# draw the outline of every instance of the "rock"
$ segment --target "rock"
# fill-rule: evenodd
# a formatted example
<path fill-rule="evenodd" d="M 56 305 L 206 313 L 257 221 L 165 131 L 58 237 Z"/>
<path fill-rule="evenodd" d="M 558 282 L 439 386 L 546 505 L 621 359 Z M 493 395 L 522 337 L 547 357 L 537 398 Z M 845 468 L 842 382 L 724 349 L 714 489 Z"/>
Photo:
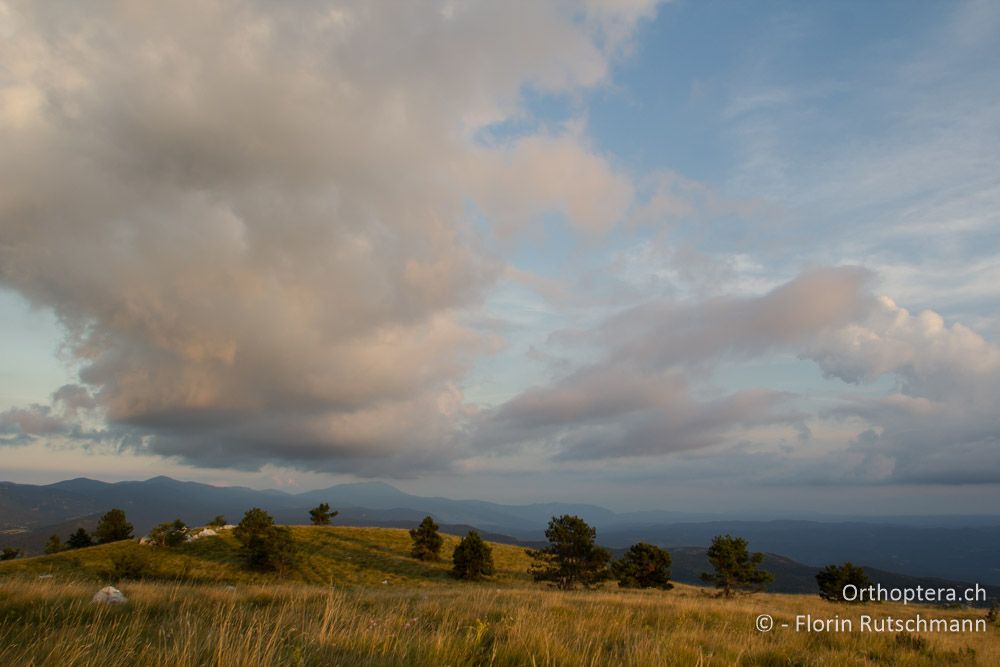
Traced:
<path fill-rule="evenodd" d="M 191 541 L 203 538 L 205 537 L 218 536 L 217 532 L 211 528 L 205 528 L 192 535 L 188 536 L 187 541 Z"/>
<path fill-rule="evenodd" d="M 128 601 L 127 599 L 120 590 L 112 586 L 108 586 L 103 588 L 94 595 L 92 599 L 92 603 L 115 604 L 122 604 Z"/>

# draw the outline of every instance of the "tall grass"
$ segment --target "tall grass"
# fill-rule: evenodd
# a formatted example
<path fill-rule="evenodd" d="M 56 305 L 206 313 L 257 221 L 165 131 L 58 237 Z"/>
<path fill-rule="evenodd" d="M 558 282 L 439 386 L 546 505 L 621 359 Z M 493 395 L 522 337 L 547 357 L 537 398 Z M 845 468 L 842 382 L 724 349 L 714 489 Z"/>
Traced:
<path fill-rule="evenodd" d="M 1000 635 L 994 626 L 986 634 L 938 635 L 900 641 L 896 635 L 800 634 L 785 629 L 761 634 L 754 629 L 755 615 L 766 612 L 787 623 L 798 613 L 868 613 L 912 615 L 915 609 L 889 605 L 850 609 L 804 596 L 766 595 L 730 600 L 718 599 L 695 587 L 681 586 L 669 592 L 603 590 L 562 593 L 529 585 L 500 587 L 488 584 L 442 583 L 434 587 L 361 586 L 341 588 L 303 584 L 202 584 L 143 582 L 121 585 L 130 602 L 118 607 L 90 603 L 97 584 L 91 581 L 7 577 L 0 581 L 0 665 L 178 665 L 440 665 L 603 665 L 893 665 L 1000 664 Z M 927 610 L 923 613 L 982 617 L 980 610 Z"/>
<path fill-rule="evenodd" d="M 30 665 L 171 666 L 198 665 L 503 666 L 824 665 L 1000 665 L 1000 631 L 992 625 L 986 633 L 942 635 L 796 633 L 779 627 L 801 613 L 847 617 L 864 613 L 912 617 L 919 609 L 890 604 L 849 607 L 825 602 L 814 596 L 766 595 L 720 601 L 704 589 L 681 585 L 669 592 L 623 591 L 611 584 L 598 591 L 557 592 L 532 583 L 526 573 L 529 561 L 522 548 L 493 544 L 498 574 L 489 583 L 461 584 L 448 577 L 449 561 L 427 563 L 409 557 L 410 539 L 404 530 L 336 527 L 292 527 L 302 551 L 298 565 L 283 577 L 241 570 L 235 541 L 230 535 L 196 541 L 168 550 L 122 542 L 42 557 L 0 563 L 0 667 Z M 109 579 L 114 558 L 125 553 L 143 554 L 150 562 L 147 580 L 118 584 L 130 601 L 118 608 L 90 603 L 91 595 Z M 946 618 L 983 617 L 982 610 L 923 609 L 921 614 Z M 757 633 L 753 622 L 760 613 L 772 614 L 779 626 L 770 633 Z M 444 554 L 450 554 L 459 538 L 445 535 Z"/>

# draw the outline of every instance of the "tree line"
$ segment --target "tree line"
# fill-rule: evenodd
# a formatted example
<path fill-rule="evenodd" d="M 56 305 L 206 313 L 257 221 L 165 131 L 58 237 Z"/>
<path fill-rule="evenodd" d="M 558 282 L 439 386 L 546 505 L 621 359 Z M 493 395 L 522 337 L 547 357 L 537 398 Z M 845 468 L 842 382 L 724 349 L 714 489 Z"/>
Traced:
<path fill-rule="evenodd" d="M 562 515 L 551 519 L 545 531 L 548 547 L 525 550 L 532 561 L 529 571 L 535 581 L 547 583 L 561 590 L 594 587 L 614 579 L 621 588 L 671 589 L 671 556 L 667 550 L 644 541 L 631 545 L 619 559 L 613 559 L 611 552 L 596 543 L 596 530 L 578 516 Z M 232 533 L 240 544 L 239 553 L 243 566 L 250 570 L 286 572 L 298 561 L 298 548 L 288 527 L 275 524 L 273 517 L 261 508 L 248 509 Z M 712 572 L 703 572 L 700 579 L 716 588 L 722 597 L 731 597 L 737 593 L 763 591 L 773 580 L 773 575 L 760 568 L 764 555 L 759 552 L 750 553 L 746 539 L 726 534 L 714 537 L 706 553 Z M 100 518 L 92 535 L 81 526 L 63 542 L 57 534 L 50 537 L 45 549 L 46 554 L 133 538 L 133 528 L 122 509 L 114 508 Z M 465 580 L 482 580 L 496 573 L 492 549 L 475 530 L 469 530 L 452 552 L 452 576 Z M 849 562 L 842 565 L 828 565 L 816 575 L 820 597 L 832 601 L 843 601 L 843 589 L 850 584 L 862 589 L 871 584 L 863 569 Z M 444 540 L 434 519 L 428 515 L 409 534 L 412 542 L 411 557 L 423 561 L 440 561 Z M 175 547 L 189 539 L 190 531 L 183 521 L 178 519 L 155 526 L 147 536 L 152 545 L 168 548 Z M 310 523 L 316 526 L 327 526 L 338 513 L 325 502 L 309 510 Z M 5 548 L 0 554 L 0 561 L 20 557 L 20 549 Z M 219 514 L 206 527 L 219 528 L 226 525 L 225 517 Z"/>

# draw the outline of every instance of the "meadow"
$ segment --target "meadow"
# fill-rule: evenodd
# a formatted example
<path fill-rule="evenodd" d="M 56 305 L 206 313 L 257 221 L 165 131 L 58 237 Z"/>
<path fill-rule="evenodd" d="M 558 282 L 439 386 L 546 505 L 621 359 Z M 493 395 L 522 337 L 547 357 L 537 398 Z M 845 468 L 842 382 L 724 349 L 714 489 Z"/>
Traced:
<path fill-rule="evenodd" d="M 610 584 L 600 590 L 559 592 L 531 582 L 525 572 L 529 560 L 518 546 L 493 545 L 499 571 L 493 581 L 466 584 L 449 579 L 447 562 L 425 563 L 408 558 L 409 539 L 404 530 L 295 527 L 294 532 L 304 551 L 300 566 L 283 578 L 240 571 L 231 537 L 209 538 L 168 551 L 124 542 L 43 557 L 0 563 L 0 665 L 449 665 L 453 667 L 479 665 L 897 665 L 1000 664 L 1000 629 L 992 623 L 984 633 L 934 634 L 799 633 L 780 627 L 781 622 L 794 623 L 795 614 L 850 617 L 863 613 L 912 617 L 915 613 L 948 618 L 983 618 L 983 610 L 922 608 L 889 604 L 846 606 L 825 602 L 813 596 L 759 594 L 724 601 L 705 588 L 681 585 L 668 592 L 621 590 Z M 92 604 L 91 596 L 105 581 L 113 552 L 140 548 L 150 555 L 151 573 L 146 580 L 118 582 L 129 603 L 117 606 Z M 755 617 L 771 613 L 779 627 L 764 634 L 755 630 Z M 458 539 L 447 536 L 446 554 Z"/>

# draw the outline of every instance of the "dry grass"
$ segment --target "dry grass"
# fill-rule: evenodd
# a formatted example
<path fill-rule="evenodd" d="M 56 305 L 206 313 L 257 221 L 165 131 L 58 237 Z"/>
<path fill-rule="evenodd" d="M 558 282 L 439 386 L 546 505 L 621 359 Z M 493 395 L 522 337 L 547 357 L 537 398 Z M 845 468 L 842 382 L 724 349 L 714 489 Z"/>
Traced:
<path fill-rule="evenodd" d="M 931 609 L 886 604 L 855 607 L 829 604 L 811 596 L 765 595 L 722 601 L 703 589 L 681 585 L 669 592 L 621 591 L 611 586 L 599 591 L 561 593 L 529 583 L 522 571 L 528 562 L 520 549 L 495 545 L 502 573 L 496 582 L 465 584 L 447 579 L 446 564 L 424 564 L 405 557 L 408 541 L 404 530 L 296 528 L 311 550 L 289 582 L 255 580 L 232 567 L 226 540 L 191 544 L 176 553 L 155 552 L 160 569 L 194 559 L 198 571 L 186 581 L 145 581 L 120 584 L 130 602 L 115 608 L 89 602 L 99 585 L 98 569 L 111 548 L 132 548 L 125 544 L 6 564 L 0 570 L 0 665 L 318 665 L 596 665 L 895 665 L 1000 664 L 1000 629 L 991 625 L 985 633 L 923 635 L 804 633 L 779 628 L 763 635 L 753 628 L 756 615 L 770 612 L 778 623 L 791 622 L 798 613 L 856 618 L 859 614 L 983 618 L 983 610 Z M 63 559 L 80 558 L 75 572 Z M 202 583 L 216 578 L 236 583 Z M 38 579 L 39 573 L 54 572 L 54 576 Z"/>
<path fill-rule="evenodd" d="M 562 593 L 534 587 L 498 588 L 485 584 L 442 584 L 434 588 L 362 587 L 342 589 L 299 584 L 276 585 L 240 584 L 233 590 L 217 584 L 134 583 L 121 585 L 130 602 L 118 607 L 91 604 L 90 598 L 97 588 L 92 582 L 14 579 L 0 580 L 0 664 L 7 665 L 390 665 L 890 665 L 1000 664 L 1000 643 L 996 626 L 981 634 L 927 635 L 925 641 L 897 640 L 896 635 L 806 634 L 781 629 L 764 635 L 754 630 L 754 616 L 764 611 L 789 622 L 796 613 L 840 613 L 842 617 L 866 610 L 832 606 L 812 597 L 769 595 L 727 601 L 708 596 L 700 589 L 683 586 L 669 592 L 602 591 Z M 926 613 L 956 617 L 982 617 L 981 610 L 922 610 Z M 914 614 L 914 608 L 881 605 L 867 608 L 868 613 Z"/>

